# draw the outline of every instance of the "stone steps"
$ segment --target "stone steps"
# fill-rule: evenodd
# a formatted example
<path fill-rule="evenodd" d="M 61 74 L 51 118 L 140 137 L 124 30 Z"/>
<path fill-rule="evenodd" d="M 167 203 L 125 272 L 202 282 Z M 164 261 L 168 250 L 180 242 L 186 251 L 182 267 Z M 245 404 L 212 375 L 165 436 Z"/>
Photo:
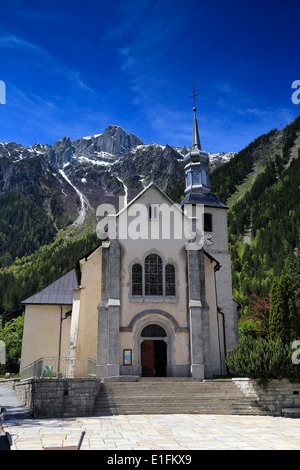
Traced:
<path fill-rule="evenodd" d="M 102 383 L 95 404 L 94 415 L 132 414 L 196 414 L 228 414 L 265 415 L 269 414 L 257 401 L 256 396 L 245 396 L 233 381 L 205 381 L 201 382 L 184 378 L 166 378 L 162 379 L 149 378 L 141 379 L 136 382 L 114 382 Z"/>

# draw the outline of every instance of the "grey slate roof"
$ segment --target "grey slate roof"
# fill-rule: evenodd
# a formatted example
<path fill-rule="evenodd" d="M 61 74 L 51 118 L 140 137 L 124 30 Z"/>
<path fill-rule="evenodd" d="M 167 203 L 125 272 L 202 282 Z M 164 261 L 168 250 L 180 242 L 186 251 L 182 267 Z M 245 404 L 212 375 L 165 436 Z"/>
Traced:
<path fill-rule="evenodd" d="M 76 277 L 75 269 L 74 269 L 63 276 L 39 292 L 21 302 L 24 305 L 30 304 L 43 305 L 72 305 L 73 301 L 73 290 L 78 284 Z"/>
<path fill-rule="evenodd" d="M 219 207 L 227 209 L 227 206 L 221 203 L 217 197 L 217 196 L 212 193 L 196 192 L 190 192 L 184 199 L 181 203 L 181 207 L 186 204 L 203 204 L 204 206 Z"/>

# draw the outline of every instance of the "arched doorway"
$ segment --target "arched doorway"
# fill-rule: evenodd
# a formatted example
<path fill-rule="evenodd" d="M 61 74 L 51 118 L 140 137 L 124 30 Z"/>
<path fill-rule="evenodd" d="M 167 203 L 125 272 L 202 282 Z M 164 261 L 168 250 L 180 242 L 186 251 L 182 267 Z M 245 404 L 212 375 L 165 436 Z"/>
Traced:
<path fill-rule="evenodd" d="M 167 369 L 167 344 L 165 340 L 167 335 L 164 329 L 160 325 L 154 324 L 149 324 L 142 329 L 141 336 L 142 341 L 141 344 L 141 357 L 142 377 L 165 377 Z"/>

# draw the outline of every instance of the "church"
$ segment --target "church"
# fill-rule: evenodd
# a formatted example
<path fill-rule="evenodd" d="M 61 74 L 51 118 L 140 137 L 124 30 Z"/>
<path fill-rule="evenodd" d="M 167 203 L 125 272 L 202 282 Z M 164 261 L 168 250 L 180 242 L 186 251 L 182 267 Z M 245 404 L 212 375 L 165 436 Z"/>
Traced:
<path fill-rule="evenodd" d="M 101 207 L 103 218 L 98 228 L 99 244 L 93 251 L 74 261 L 74 269 L 41 291 L 23 301 L 25 316 L 21 362 L 21 372 L 46 357 L 54 372 L 58 372 L 62 362 L 67 364 L 64 372 L 67 377 L 78 377 L 91 372 L 81 366 L 85 363 L 94 363 L 93 374 L 98 378 L 126 376 L 149 377 L 191 377 L 201 380 L 227 374 L 225 360 L 227 352 L 233 349 L 238 339 L 237 305 L 232 297 L 231 268 L 227 229 L 227 209 L 210 190 L 209 175 L 209 154 L 201 149 L 195 105 L 192 148 L 185 158 L 185 195 L 180 206 L 175 204 L 153 181 L 116 214 L 113 208 Z"/>

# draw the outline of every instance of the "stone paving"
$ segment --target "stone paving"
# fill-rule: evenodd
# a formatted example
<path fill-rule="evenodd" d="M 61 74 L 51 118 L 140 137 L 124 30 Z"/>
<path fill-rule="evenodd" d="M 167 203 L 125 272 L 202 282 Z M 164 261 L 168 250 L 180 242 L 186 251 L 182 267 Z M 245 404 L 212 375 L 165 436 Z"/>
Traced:
<path fill-rule="evenodd" d="M 12 450 L 42 450 L 46 448 L 77 446 L 82 430 L 86 433 L 80 450 L 111 450 L 115 451 L 130 450 L 138 451 L 143 450 L 167 450 L 172 451 L 185 450 L 300 450 L 300 419 L 267 416 L 189 415 L 151 415 L 117 416 L 59 419 L 34 419 L 10 420 L 6 422 L 6 430 L 12 438 Z"/>

